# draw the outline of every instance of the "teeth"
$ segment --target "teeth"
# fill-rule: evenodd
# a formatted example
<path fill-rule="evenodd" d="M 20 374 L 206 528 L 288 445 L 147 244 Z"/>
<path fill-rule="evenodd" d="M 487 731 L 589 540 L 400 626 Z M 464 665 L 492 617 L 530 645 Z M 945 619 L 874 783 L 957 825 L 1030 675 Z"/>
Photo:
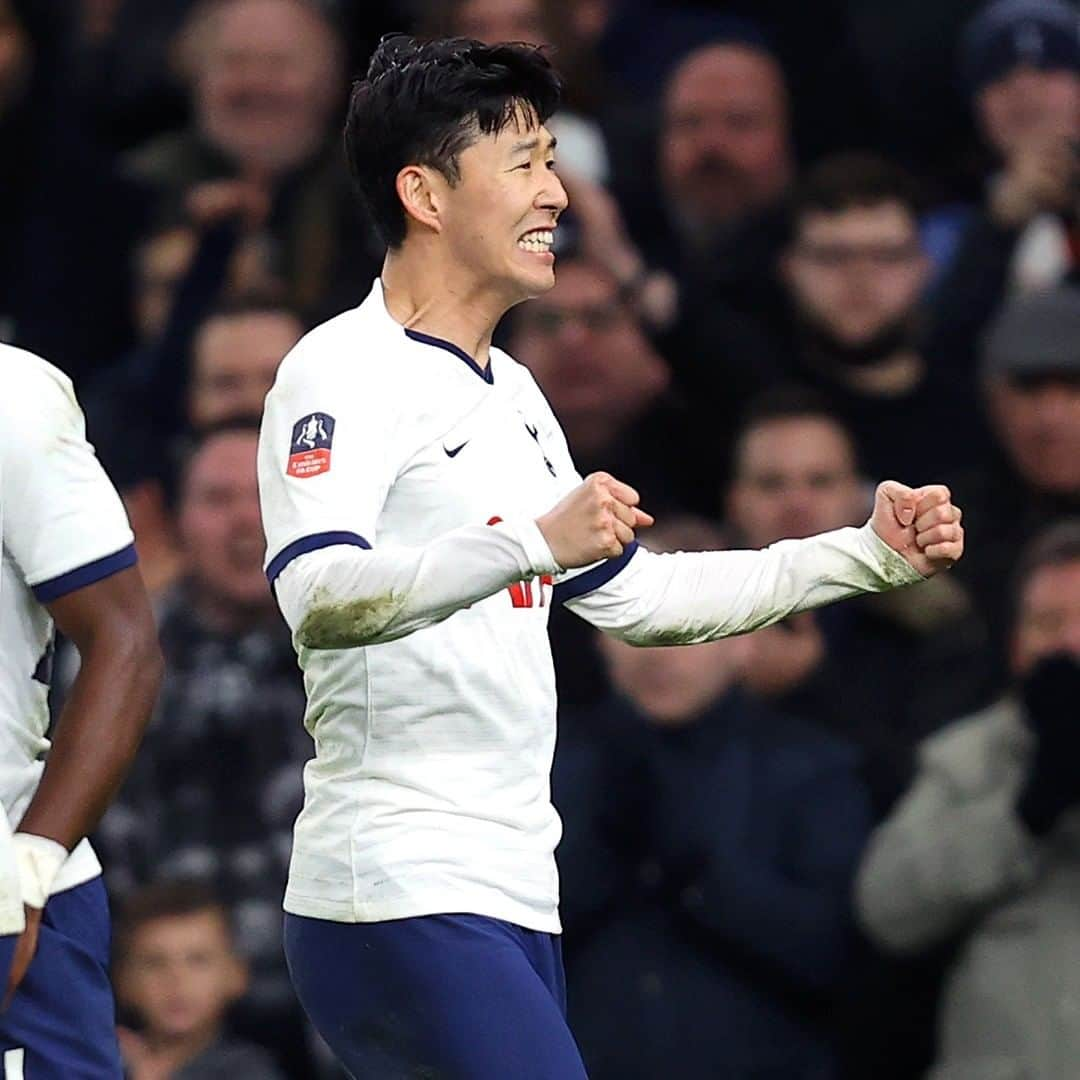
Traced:
<path fill-rule="evenodd" d="M 518 246 L 523 250 L 536 253 L 544 253 L 550 250 L 554 240 L 553 230 L 548 229 L 531 230 L 518 240 Z"/>

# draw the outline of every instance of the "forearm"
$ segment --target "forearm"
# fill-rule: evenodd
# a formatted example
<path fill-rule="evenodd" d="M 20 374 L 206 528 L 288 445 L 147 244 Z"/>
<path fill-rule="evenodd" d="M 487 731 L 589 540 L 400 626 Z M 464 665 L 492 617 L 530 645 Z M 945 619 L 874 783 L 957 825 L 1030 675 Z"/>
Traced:
<path fill-rule="evenodd" d="M 1025 830 L 1013 809 L 1011 796 L 1002 794 L 963 808 L 945 810 L 882 826 L 870 844 L 857 881 L 856 900 L 860 921 L 878 944 L 897 951 L 915 950 L 937 943 L 962 928 L 986 906 L 1027 885 L 1037 876 L 1041 860 L 1038 842 Z"/>
<path fill-rule="evenodd" d="M 124 642 L 102 637 L 82 653 L 80 670 L 58 721 L 55 735 L 40 784 L 18 827 L 19 831 L 49 838 L 69 850 L 94 829 L 130 767 L 152 708 L 160 679 L 160 657 L 155 644 L 132 640 Z"/>
<path fill-rule="evenodd" d="M 454 530 L 419 548 L 389 547 L 367 550 L 352 546 L 333 546 L 300 557 L 288 565 L 277 578 L 276 587 L 280 607 L 301 646 L 313 649 L 336 649 L 358 647 L 394 640 L 436 623 L 520 581 L 560 570 L 535 522 L 523 521 L 488 526 L 469 526 Z"/>
<path fill-rule="evenodd" d="M 782 541 L 760 551 L 732 551 L 657 555 L 640 551 L 609 589 L 600 590 L 570 602 L 572 608 L 599 628 L 637 645 L 692 644 L 755 630 L 797 613 L 865 592 L 877 592 L 922 579 L 905 561 L 867 527 L 836 530 L 807 539 Z"/>

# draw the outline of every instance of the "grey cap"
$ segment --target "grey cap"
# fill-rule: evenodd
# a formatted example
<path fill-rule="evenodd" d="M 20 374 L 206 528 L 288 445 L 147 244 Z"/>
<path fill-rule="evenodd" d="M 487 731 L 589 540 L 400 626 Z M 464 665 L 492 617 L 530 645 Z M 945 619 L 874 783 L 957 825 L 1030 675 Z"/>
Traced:
<path fill-rule="evenodd" d="M 1059 286 L 1051 289 L 1018 296 L 1008 301 L 991 325 L 985 338 L 982 354 L 982 376 L 1018 377 L 1066 373 L 1080 373 L 1080 288 Z"/>

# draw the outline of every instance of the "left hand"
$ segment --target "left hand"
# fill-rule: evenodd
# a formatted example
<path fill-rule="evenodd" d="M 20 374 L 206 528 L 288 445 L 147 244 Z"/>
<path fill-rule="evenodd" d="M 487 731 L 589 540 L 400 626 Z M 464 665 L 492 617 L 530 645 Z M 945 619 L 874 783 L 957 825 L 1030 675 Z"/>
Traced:
<path fill-rule="evenodd" d="M 904 558 L 922 577 L 929 577 L 954 565 L 962 555 L 964 548 L 964 531 L 961 523 L 962 511 L 952 503 L 950 490 L 943 485 L 930 485 L 914 489 L 894 481 L 886 481 L 878 485 L 870 524 L 877 535 Z"/>
<path fill-rule="evenodd" d="M 25 908 L 25 927 L 17 942 L 8 979 L 5 996 L 0 1011 L 7 1010 L 32 961 L 36 951 L 43 909 L 27 906 Z"/>

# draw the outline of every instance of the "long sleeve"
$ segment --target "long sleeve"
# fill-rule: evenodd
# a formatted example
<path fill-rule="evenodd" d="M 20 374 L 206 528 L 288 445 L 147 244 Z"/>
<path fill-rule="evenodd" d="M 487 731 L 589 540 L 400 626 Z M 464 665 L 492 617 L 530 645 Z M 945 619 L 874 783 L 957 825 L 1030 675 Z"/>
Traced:
<path fill-rule="evenodd" d="M 1004 782 L 1001 768 L 981 770 L 977 762 L 986 755 L 983 741 L 991 738 L 984 721 L 945 734 L 946 743 L 935 742 L 924 750 L 920 772 L 911 790 L 885 822 L 874 833 L 858 877 L 856 899 L 860 920 L 877 943 L 894 950 L 914 950 L 939 942 L 958 930 L 993 902 L 1031 883 L 1037 875 L 1041 861 L 1039 843 L 1025 829 L 1013 809 L 1020 772 Z M 964 773 L 981 772 L 974 780 Z"/>
<path fill-rule="evenodd" d="M 866 525 L 860 529 L 845 528 L 802 540 L 785 540 L 759 551 L 653 554 L 639 548 L 620 570 L 596 588 L 573 596 L 575 578 L 562 585 L 572 593 L 563 602 L 593 625 L 635 645 L 693 644 L 755 630 L 793 614 L 865 592 L 876 592 L 922 580 L 921 576 Z"/>
<path fill-rule="evenodd" d="M 560 571 L 536 523 L 526 519 L 492 526 L 470 526 L 451 531 L 421 548 L 395 546 L 370 550 L 350 539 L 292 558 L 276 578 L 275 584 L 279 605 L 300 646 L 315 649 L 351 648 L 394 640 L 431 625 L 522 580 Z"/>

